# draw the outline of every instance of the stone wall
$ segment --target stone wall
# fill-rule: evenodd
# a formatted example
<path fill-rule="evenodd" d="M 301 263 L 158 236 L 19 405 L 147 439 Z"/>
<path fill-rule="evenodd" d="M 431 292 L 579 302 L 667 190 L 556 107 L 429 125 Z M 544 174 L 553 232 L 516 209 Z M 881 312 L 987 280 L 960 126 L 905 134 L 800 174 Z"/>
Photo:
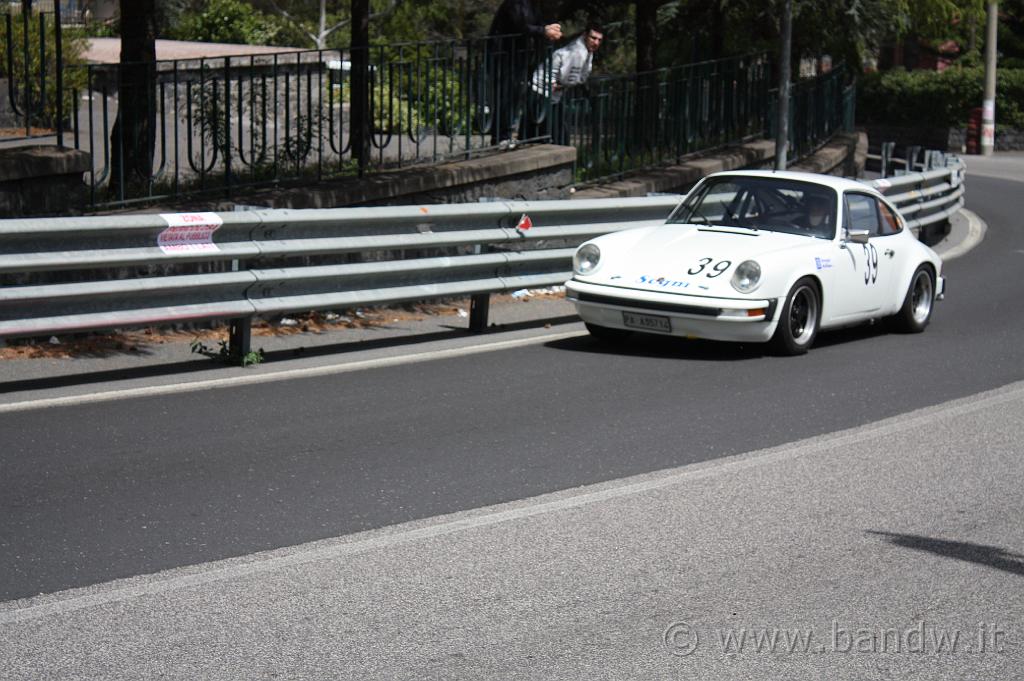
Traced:
<path fill-rule="evenodd" d="M 565 199 L 569 197 L 575 159 L 575 148 L 545 144 L 432 166 L 415 166 L 394 171 L 369 174 L 363 178 L 327 181 L 309 186 L 242 192 L 228 200 L 209 200 L 183 199 L 146 208 L 144 212 L 189 211 L 232 211 L 236 205 L 295 209 L 422 204 L 465 203 L 493 197 L 527 200 Z"/>
<path fill-rule="evenodd" d="M 718 150 L 699 156 L 675 166 L 639 171 L 620 181 L 591 186 L 574 193 L 573 199 L 645 196 L 651 193 L 685 193 L 698 181 L 710 173 L 738 169 L 760 169 L 773 167 L 775 144 L 774 140 L 759 140 L 742 145 Z M 793 170 L 856 177 L 863 173 L 867 150 L 867 137 L 862 133 L 839 133 L 830 142 L 809 156 L 789 167 Z"/>
<path fill-rule="evenodd" d="M 48 145 L 34 145 L 0 150 L 0 218 L 59 216 L 79 214 L 83 211 L 88 197 L 83 175 L 89 170 L 90 162 L 88 154 L 81 151 Z"/>

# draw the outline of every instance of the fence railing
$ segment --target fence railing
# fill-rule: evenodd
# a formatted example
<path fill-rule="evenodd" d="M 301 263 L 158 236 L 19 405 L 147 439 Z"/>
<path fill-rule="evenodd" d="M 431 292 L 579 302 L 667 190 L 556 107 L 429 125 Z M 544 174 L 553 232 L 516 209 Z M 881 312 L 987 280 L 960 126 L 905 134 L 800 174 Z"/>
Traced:
<path fill-rule="evenodd" d="M 771 69 L 767 55 L 757 54 L 686 65 L 642 73 L 594 79 L 588 87 L 568 96 L 562 112 L 555 111 L 553 138 L 561 138 L 578 149 L 578 181 L 591 181 L 613 177 L 630 171 L 676 161 L 689 154 L 764 134 Z M 564 116 L 564 130 L 559 130 L 558 113 Z"/>
<path fill-rule="evenodd" d="M 812 152 L 839 130 L 853 130 L 855 98 L 855 86 L 847 84 L 846 66 L 840 64 L 827 73 L 793 83 L 791 88 L 789 112 L 789 144 L 788 157 L 793 161 Z M 774 88 L 769 95 L 770 100 L 766 135 L 775 135 L 778 122 L 777 106 L 778 89 Z"/>
<path fill-rule="evenodd" d="M 775 133 L 770 58 L 762 53 L 626 75 L 594 78 L 584 87 L 570 88 L 560 103 L 551 98 L 550 57 L 519 35 L 373 46 L 364 50 L 315 50 L 126 64 L 61 64 L 61 12 L 81 9 L 75 2 L 49 2 L 48 11 L 8 11 L 0 28 L 9 101 L 24 137 L 55 135 L 56 141 L 88 152 L 91 162 L 88 180 L 92 210 L 189 195 L 231 197 L 243 189 L 306 183 L 459 158 L 522 141 L 553 141 L 577 147 L 576 181 L 592 182 L 676 161 L 687 155 Z M 838 129 L 852 124 L 852 89 L 844 86 L 844 71 L 840 66 L 827 75 L 794 84 L 791 109 L 792 157 L 807 153 Z M 362 81 L 351 76 L 365 64 L 369 84 L 365 99 L 354 92 Z M 355 97 L 366 104 L 368 125 L 360 125 Z"/>
<path fill-rule="evenodd" d="M 0 12 L 0 119 L 0 128 L 6 128 L 6 139 L 29 139 L 57 135 L 58 144 L 62 138 L 67 107 L 64 78 L 61 2 L 50 2 L 47 7 L 41 7 L 25 12 L 22 4 L 6 4 Z"/>
<path fill-rule="evenodd" d="M 351 176 L 365 172 L 468 157 L 483 150 L 496 148 L 522 129 L 534 131 L 534 139 L 546 139 L 547 95 L 526 87 L 536 55 L 513 40 L 486 39 L 375 46 L 358 55 L 349 50 L 316 50 L 158 62 L 144 65 L 85 65 L 84 88 L 75 98 L 88 104 L 73 113 L 72 146 L 87 151 L 92 159 L 91 196 L 93 206 L 122 205 L 187 193 L 228 195 L 241 188 Z M 151 90 L 146 143 L 153 171 L 147 176 L 119 177 L 119 154 L 128 148 L 129 127 L 113 128 L 118 112 L 119 86 L 127 68 L 145 69 Z M 364 146 L 351 125 L 352 64 L 368 62 L 370 131 Z"/>

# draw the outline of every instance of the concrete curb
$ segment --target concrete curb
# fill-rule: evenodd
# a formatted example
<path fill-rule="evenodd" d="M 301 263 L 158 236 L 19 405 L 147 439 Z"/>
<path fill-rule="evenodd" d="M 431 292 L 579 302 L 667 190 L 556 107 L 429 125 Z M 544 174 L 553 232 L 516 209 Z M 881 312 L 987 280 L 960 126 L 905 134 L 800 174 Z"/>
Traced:
<path fill-rule="evenodd" d="M 965 255 L 979 245 L 984 239 L 987 229 L 987 225 L 975 212 L 962 208 L 950 218 L 951 229 L 949 234 L 932 248 L 940 255 L 944 263 L 949 262 Z"/>

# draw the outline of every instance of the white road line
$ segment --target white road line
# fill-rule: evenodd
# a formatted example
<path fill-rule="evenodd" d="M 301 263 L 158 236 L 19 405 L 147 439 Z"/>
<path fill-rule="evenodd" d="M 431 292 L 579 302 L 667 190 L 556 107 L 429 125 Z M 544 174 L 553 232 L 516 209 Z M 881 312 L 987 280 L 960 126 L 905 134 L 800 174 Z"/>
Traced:
<path fill-rule="evenodd" d="M 317 561 L 330 560 L 542 515 L 662 489 L 688 482 L 760 466 L 778 464 L 874 438 L 878 438 L 981 411 L 1000 404 L 1024 399 L 1023 382 L 996 390 L 890 418 L 872 425 L 854 428 L 768 449 L 594 485 L 487 508 L 473 510 L 317 542 L 194 566 L 179 568 L 154 575 L 133 577 L 104 584 L 0 604 L 0 625 L 31 621 L 50 616 L 63 616 L 79 610 L 161 594 L 221 581 L 248 577 Z"/>
<path fill-rule="evenodd" d="M 87 404 L 134 398 L 176 394 L 220 388 L 227 388 L 330 375 L 444 359 L 454 358 L 539 344 L 586 335 L 586 331 L 571 331 L 475 345 L 471 346 L 359 361 L 333 365 L 279 371 L 271 373 L 255 374 L 174 384 L 133 388 L 69 396 L 0 404 L 0 414 L 38 409 Z"/>
<path fill-rule="evenodd" d="M 975 248 L 984 238 L 987 228 L 987 224 L 975 213 L 962 207 L 959 212 L 964 215 L 968 222 L 968 234 L 962 242 L 940 254 L 941 260 L 945 263 L 963 256 Z"/>

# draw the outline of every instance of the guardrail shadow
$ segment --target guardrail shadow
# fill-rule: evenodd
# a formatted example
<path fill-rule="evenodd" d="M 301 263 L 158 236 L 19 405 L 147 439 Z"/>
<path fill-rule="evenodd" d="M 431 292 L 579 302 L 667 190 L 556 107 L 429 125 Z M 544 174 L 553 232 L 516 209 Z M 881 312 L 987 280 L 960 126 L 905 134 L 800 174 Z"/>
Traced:
<path fill-rule="evenodd" d="M 26 391 L 33 391 L 129 380 L 185 375 L 228 369 L 243 371 L 251 370 L 221 364 L 216 360 L 196 354 L 190 360 L 173 363 L 163 362 L 158 364 L 34 378 L 5 381 L 0 380 L 0 395 Z M 386 348 L 395 348 L 460 338 L 482 336 L 465 328 L 442 324 L 443 331 L 438 331 L 374 339 L 349 340 L 314 346 L 302 346 L 265 351 L 263 365 L 271 365 L 301 358 L 312 358 L 324 356 L 344 356 L 354 352 Z M 575 314 L 557 317 L 531 320 L 493 326 L 491 330 L 506 332 L 572 323 L 579 321 Z M 138 353 L 118 352 L 122 355 L 153 354 L 143 350 Z M 294 335 L 289 338 L 302 337 Z"/>

